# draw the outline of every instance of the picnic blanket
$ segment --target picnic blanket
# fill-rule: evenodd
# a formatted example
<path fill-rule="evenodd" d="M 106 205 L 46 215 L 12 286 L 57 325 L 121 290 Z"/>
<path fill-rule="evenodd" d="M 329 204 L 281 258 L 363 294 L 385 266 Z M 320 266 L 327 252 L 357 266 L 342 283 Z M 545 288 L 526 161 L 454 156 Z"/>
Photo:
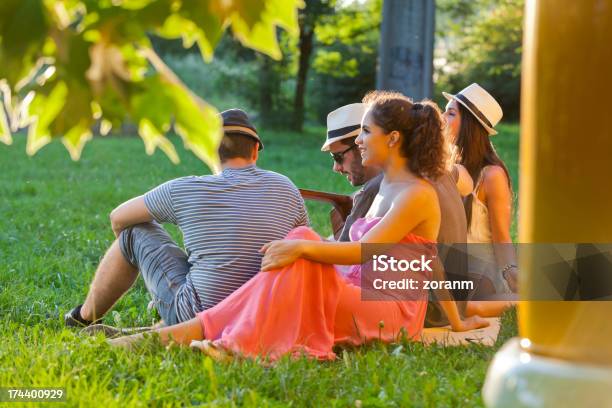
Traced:
<path fill-rule="evenodd" d="M 500 318 L 487 318 L 490 324 L 488 327 L 464 332 L 453 332 L 450 326 L 423 329 L 421 336 L 421 341 L 426 344 L 430 344 L 437 343 L 437 344 L 453 346 L 474 344 L 475 343 L 490 346 L 494 345 L 500 330 Z"/>

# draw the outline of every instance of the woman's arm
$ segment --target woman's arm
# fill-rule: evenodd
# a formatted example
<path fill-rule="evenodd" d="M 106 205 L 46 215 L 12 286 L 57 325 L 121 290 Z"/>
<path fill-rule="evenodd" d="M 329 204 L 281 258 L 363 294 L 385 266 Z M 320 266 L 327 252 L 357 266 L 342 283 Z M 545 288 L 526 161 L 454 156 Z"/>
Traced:
<path fill-rule="evenodd" d="M 439 218 L 439 209 L 437 201 L 437 196 L 432 186 L 419 184 L 410 187 L 398 195 L 385 215 L 359 242 L 331 242 L 304 240 L 285 240 L 273 241 L 263 246 L 261 252 L 265 254 L 262 263 L 262 271 L 274 270 L 290 264 L 299 258 L 303 258 L 322 263 L 346 265 L 361 264 L 361 243 L 397 243 L 418 226 L 434 212 L 437 212 Z"/>
<path fill-rule="evenodd" d="M 308 259 L 323 263 L 344 265 L 361 264 L 361 246 L 359 242 L 337 242 L 321 241 L 299 240 L 277 240 L 265 244 L 260 251 L 264 254 L 261 271 L 265 272 L 281 268 L 294 262 L 300 258 Z"/>
<path fill-rule="evenodd" d="M 508 181 L 504 170 L 498 166 L 490 166 L 486 171 L 483 180 L 483 189 L 485 196 L 485 202 L 488 209 L 489 219 L 491 227 L 492 239 L 493 243 L 512 243 L 510 235 L 511 215 L 512 210 L 511 205 L 511 193 L 508 185 Z"/>
<path fill-rule="evenodd" d="M 491 166 L 487 170 L 484 176 L 483 185 L 491 230 L 493 246 L 496 259 L 497 268 L 500 272 L 510 265 L 516 265 L 516 256 L 510 234 L 512 207 L 512 199 L 507 177 L 503 169 L 498 166 Z M 511 268 L 508 281 L 510 288 L 515 292 L 517 288 L 516 275 L 516 268 Z"/>

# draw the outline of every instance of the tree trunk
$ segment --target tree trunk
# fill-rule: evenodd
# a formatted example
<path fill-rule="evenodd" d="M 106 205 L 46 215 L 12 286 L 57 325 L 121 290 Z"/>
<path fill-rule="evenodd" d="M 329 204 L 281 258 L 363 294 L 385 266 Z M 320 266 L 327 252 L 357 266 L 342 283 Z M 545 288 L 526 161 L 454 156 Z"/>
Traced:
<path fill-rule="evenodd" d="M 297 131 L 302 131 L 304 119 L 304 102 L 306 87 L 307 75 L 309 67 L 309 61 L 313 47 L 314 27 L 302 26 L 300 30 L 299 45 L 299 65 L 294 100 L 294 108 L 292 124 L 292 128 Z"/>
<path fill-rule="evenodd" d="M 383 18 L 381 28 L 379 54 L 379 66 L 377 82 L 377 89 L 397 90 L 417 100 L 432 97 L 433 48 L 435 24 L 435 1 L 429 0 L 385 0 L 383 4 Z"/>

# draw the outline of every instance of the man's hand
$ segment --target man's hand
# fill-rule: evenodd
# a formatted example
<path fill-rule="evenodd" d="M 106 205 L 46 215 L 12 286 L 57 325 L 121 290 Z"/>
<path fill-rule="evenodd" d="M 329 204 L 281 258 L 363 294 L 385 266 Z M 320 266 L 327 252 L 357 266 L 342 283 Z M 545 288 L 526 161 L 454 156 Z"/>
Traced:
<path fill-rule="evenodd" d="M 458 324 L 452 326 L 452 330 L 455 332 L 462 332 L 482 328 L 489 326 L 489 322 L 485 319 L 477 315 L 476 315 L 460 320 Z"/>
<path fill-rule="evenodd" d="M 259 251 L 264 254 L 262 261 L 262 267 L 261 271 L 265 272 L 281 268 L 294 262 L 303 255 L 304 240 L 276 240 L 265 244 Z"/>

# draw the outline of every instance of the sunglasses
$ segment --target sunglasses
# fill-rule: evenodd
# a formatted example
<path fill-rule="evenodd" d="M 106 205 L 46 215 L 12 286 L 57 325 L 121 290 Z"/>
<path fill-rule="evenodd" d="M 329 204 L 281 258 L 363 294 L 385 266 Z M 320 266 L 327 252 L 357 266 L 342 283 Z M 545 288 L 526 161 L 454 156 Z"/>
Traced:
<path fill-rule="evenodd" d="M 354 144 L 353 145 L 349 147 L 343 151 L 342 152 L 330 153 L 334 161 L 339 165 L 343 164 L 344 155 L 358 145 Z"/>

